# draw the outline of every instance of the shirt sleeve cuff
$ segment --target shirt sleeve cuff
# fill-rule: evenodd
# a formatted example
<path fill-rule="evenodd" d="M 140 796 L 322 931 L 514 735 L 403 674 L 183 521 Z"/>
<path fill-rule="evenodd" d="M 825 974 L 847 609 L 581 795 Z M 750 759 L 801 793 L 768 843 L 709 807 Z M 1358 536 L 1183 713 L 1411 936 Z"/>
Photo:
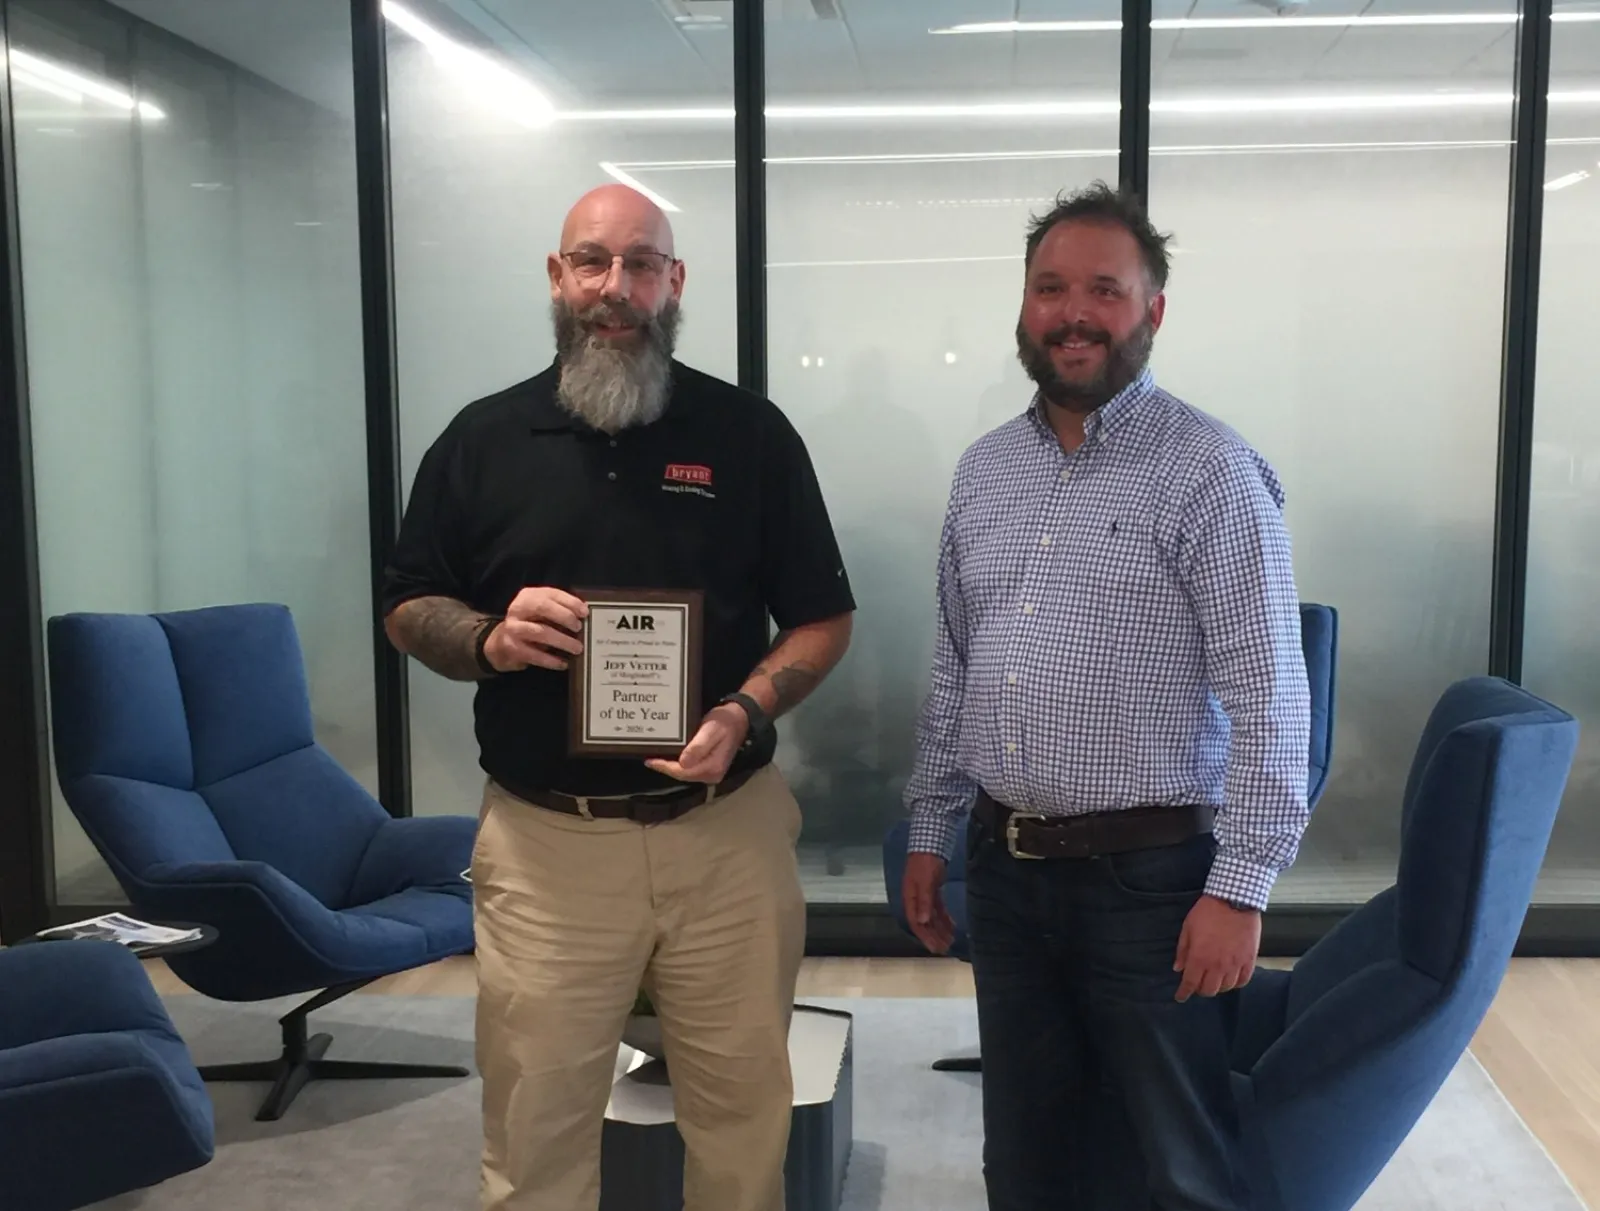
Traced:
<path fill-rule="evenodd" d="M 932 853 L 942 858 L 948 863 L 953 859 L 958 827 L 957 820 L 939 811 L 914 812 L 911 818 L 908 853 Z"/>
<path fill-rule="evenodd" d="M 1264 911 L 1267 907 L 1279 871 L 1227 851 L 1219 851 L 1214 859 L 1206 887 L 1207 894 L 1228 902 Z"/>

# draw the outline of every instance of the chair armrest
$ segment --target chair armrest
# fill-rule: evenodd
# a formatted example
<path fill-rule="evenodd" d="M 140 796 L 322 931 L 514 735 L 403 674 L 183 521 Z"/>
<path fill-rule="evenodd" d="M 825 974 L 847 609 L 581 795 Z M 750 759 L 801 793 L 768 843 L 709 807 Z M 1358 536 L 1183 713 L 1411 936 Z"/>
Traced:
<path fill-rule="evenodd" d="M 367 905 L 414 887 L 457 894 L 470 899 L 472 886 L 460 876 L 469 867 L 477 833 L 477 818 L 465 816 L 436 816 L 393 819 L 383 822 L 371 838 L 353 879 L 347 903 L 352 907 Z"/>
<path fill-rule="evenodd" d="M 119 943 L 95 940 L 59 940 L 0 950 L 0 1050 L 67 1036 L 143 1030 L 172 1034 L 173 1026 L 138 957 Z"/>

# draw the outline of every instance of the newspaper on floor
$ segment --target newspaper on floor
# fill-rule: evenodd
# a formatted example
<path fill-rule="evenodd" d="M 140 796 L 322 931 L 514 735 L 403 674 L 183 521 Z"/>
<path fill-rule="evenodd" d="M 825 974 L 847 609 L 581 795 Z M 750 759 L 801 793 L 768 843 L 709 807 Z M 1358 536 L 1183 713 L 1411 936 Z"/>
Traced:
<path fill-rule="evenodd" d="M 112 913 L 41 931 L 37 936 L 44 939 L 61 940 L 99 939 L 117 942 L 136 950 L 175 944 L 200 938 L 202 934 L 199 929 L 177 929 L 155 925 L 118 913 Z"/>

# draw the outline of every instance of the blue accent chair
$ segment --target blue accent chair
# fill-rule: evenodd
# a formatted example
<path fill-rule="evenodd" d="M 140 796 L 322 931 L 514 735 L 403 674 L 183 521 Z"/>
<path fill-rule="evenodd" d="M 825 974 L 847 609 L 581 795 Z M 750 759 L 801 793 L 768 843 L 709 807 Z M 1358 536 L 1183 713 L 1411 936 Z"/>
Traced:
<path fill-rule="evenodd" d="M 1314 806 L 1325 790 L 1332 761 L 1336 699 L 1338 612 L 1331 606 L 1303 602 L 1300 607 L 1301 641 L 1308 676 L 1311 722 L 1308 761 L 1308 802 Z M 966 929 L 965 864 L 958 857 L 966 852 L 966 818 L 959 825 L 955 852 L 959 859 L 950 862 L 943 891 L 944 904 L 957 930 L 949 953 L 964 961 L 970 961 Z M 901 929 L 910 933 L 901 893 L 909 838 L 909 821 L 900 819 L 887 835 L 882 846 L 886 896 L 892 913 Z M 940 1071 L 980 1071 L 979 1057 L 962 1055 L 938 1060 L 932 1066 Z"/>
<path fill-rule="evenodd" d="M 37 943 L 0 951 L 0 1205 L 38 1211 L 69 1211 L 124 1193 L 145 1189 L 209 1163 L 214 1153 L 212 1106 L 200 1076 L 138 960 L 127 948 L 109 941 L 74 940 Z"/>
<path fill-rule="evenodd" d="M 1348 1211 L 1387 1164 L 1466 1050 L 1501 984 L 1530 903 L 1577 746 L 1579 726 L 1568 713 L 1504 681 L 1481 676 L 1456 683 L 1440 698 L 1420 738 L 1404 793 L 1397 882 L 1337 925 L 1289 970 L 1260 970 L 1241 992 L 1233 1064 L 1249 1177 L 1261 1211 Z"/>
<path fill-rule="evenodd" d="M 307 1015 L 374 980 L 473 949 L 472 888 L 459 874 L 468 867 L 476 833 L 475 816 L 395 819 L 315 741 L 301 649 L 290 612 L 278 604 L 224 606 L 155 615 L 75 614 L 50 619 L 48 633 L 56 765 L 65 800 L 118 880 L 136 916 L 207 924 L 220 931 L 215 944 L 167 960 L 174 973 L 196 991 L 216 999 L 245 1003 L 321 990 L 282 1019 L 282 1054 L 275 1060 L 201 1069 L 206 1079 L 273 1082 L 257 1118 L 277 1120 L 309 1079 L 467 1075 L 462 1068 L 326 1061 L 330 1035 L 307 1036 Z"/>

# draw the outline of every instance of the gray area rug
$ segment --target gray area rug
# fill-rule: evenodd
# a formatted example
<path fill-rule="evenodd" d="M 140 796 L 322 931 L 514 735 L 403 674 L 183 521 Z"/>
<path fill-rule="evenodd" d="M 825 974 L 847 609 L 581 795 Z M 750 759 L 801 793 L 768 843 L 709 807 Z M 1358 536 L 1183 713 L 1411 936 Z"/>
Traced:
<path fill-rule="evenodd" d="M 264 1087 L 213 1084 L 219 1150 L 213 1164 L 148 1191 L 99 1203 L 100 1211 L 208 1211 L 225 1206 L 241 1211 L 476 1211 L 480 1119 L 477 1079 L 311 1084 L 277 1124 L 253 1121 Z M 855 1146 L 844 1201 L 845 1211 L 984 1211 L 980 1172 L 980 1094 L 976 1075 L 932 1073 L 927 1064 L 935 1057 L 973 1047 L 976 1037 L 975 1009 L 969 999 L 848 999 L 810 1000 L 855 1014 Z M 1463 1061 L 1402 1150 L 1359 1206 L 1362 1211 L 1584 1211 L 1568 1184 L 1480 1066 L 1469 1056 Z M 312 1017 L 312 1027 L 334 1033 L 330 1056 L 473 1066 L 473 1000 L 466 998 L 356 995 Z M 276 1017 L 294 1002 L 235 1007 L 189 995 L 166 1000 L 198 1064 L 264 1058 L 277 1044 Z"/>

